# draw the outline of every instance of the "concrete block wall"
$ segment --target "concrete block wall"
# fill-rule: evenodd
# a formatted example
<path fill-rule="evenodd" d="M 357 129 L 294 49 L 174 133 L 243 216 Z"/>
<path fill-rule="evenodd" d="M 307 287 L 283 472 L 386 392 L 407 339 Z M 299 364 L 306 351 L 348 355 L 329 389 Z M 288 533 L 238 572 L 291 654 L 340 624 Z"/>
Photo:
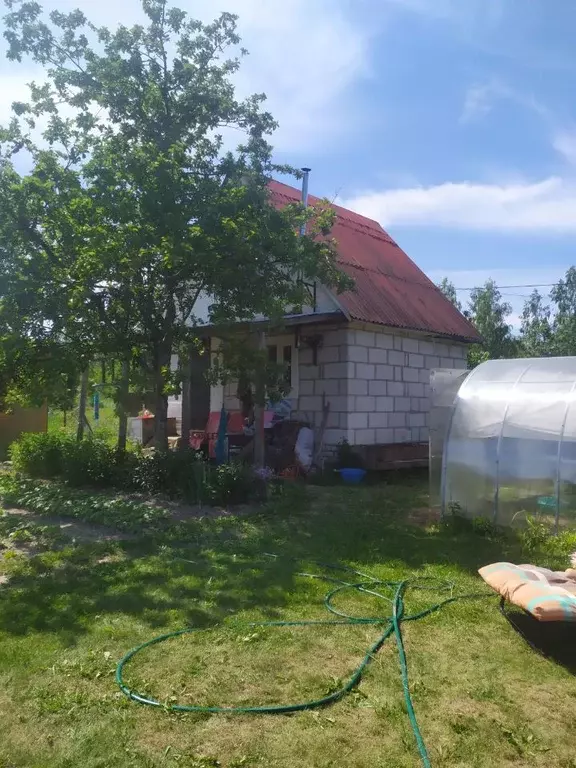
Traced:
<path fill-rule="evenodd" d="M 348 405 L 347 438 L 352 445 L 363 446 L 427 441 L 430 404 L 429 389 L 430 371 L 435 368 L 466 369 L 467 345 L 409 334 L 397 333 L 368 329 L 349 329 L 347 348 L 350 379 Z"/>
<path fill-rule="evenodd" d="M 322 336 L 315 365 L 313 350 L 302 341 L 297 353 L 299 378 L 297 398 L 292 399 L 293 417 L 308 421 L 315 429 L 321 425 L 323 396 L 331 403 L 324 440 L 325 454 L 328 458 L 335 453 L 338 444 L 345 438 L 352 445 L 363 446 L 418 442 L 427 442 L 430 404 L 429 387 L 431 369 L 439 368 L 466 369 L 467 345 L 412 334 L 375 329 L 371 326 L 334 326 L 313 331 Z M 219 401 L 229 410 L 239 410 L 235 383 L 229 383 L 222 388 Z"/>
<path fill-rule="evenodd" d="M 322 341 L 317 351 L 315 365 L 313 350 L 303 344 L 298 351 L 299 383 L 299 396 L 292 416 L 309 422 L 316 430 L 320 427 L 322 418 L 323 395 L 331 404 L 324 439 L 324 453 L 328 458 L 335 453 L 337 445 L 341 440 L 350 438 L 348 422 L 349 418 L 349 388 L 353 383 L 350 378 L 355 374 L 354 364 L 348 361 L 348 352 L 349 330 L 341 327 L 334 327 L 322 331 Z"/>

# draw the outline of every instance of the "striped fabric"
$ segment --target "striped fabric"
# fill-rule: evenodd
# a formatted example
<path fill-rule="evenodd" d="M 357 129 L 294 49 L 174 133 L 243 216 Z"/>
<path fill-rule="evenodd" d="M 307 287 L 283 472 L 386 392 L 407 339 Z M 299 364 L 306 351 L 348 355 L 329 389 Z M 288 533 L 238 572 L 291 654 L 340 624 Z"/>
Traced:
<path fill-rule="evenodd" d="M 576 572 L 570 569 L 565 572 L 556 572 L 530 565 L 516 565 L 504 562 L 489 565 L 479 569 L 479 573 L 486 583 L 507 600 L 533 615 L 539 621 L 576 621 Z"/>

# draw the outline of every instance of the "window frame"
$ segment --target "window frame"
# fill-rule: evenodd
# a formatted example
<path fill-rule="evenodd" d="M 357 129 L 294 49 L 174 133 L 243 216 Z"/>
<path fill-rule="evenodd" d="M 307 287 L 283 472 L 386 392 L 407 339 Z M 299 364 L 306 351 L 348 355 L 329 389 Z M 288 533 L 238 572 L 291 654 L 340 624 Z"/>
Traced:
<path fill-rule="evenodd" d="M 276 347 L 276 362 L 284 363 L 284 347 L 291 347 L 290 392 L 284 396 L 288 399 L 296 399 L 299 395 L 299 371 L 298 348 L 295 343 L 295 339 L 293 335 L 277 336 L 266 338 L 266 348 Z"/>

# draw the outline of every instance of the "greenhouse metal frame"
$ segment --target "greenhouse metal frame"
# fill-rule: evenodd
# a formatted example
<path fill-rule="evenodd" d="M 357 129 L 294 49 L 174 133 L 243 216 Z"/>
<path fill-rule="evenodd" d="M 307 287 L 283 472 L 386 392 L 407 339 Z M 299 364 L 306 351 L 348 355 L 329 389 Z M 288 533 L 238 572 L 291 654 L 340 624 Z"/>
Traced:
<path fill-rule="evenodd" d="M 556 529 L 576 523 L 576 357 L 534 358 L 487 361 L 470 372 L 436 371 L 432 378 L 432 400 L 430 451 L 431 490 L 443 512 L 458 510 L 469 517 L 485 517 L 497 524 L 510 525 L 521 522 L 531 515 L 553 522 Z"/>

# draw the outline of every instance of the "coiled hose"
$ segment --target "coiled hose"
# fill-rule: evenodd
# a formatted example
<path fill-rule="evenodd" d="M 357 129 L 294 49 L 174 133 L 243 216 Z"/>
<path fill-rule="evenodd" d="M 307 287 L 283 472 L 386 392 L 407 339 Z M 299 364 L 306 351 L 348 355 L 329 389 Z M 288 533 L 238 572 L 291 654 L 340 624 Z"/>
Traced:
<path fill-rule="evenodd" d="M 339 700 L 357 686 L 367 665 L 389 637 L 394 634 L 399 658 L 404 698 L 407 712 L 424 768 L 431 768 L 430 758 L 417 721 L 409 689 L 408 668 L 401 627 L 404 622 L 422 619 L 449 604 L 461 600 L 494 597 L 493 593 L 477 593 L 453 596 L 454 584 L 448 581 L 432 578 L 419 578 L 396 581 L 385 581 L 345 566 L 314 562 L 317 566 L 351 573 L 363 580 L 351 582 L 321 574 L 301 573 L 296 575 L 327 581 L 337 585 L 326 594 L 324 601 L 325 608 L 339 619 L 314 620 L 250 622 L 246 627 L 270 627 L 347 625 L 380 625 L 384 630 L 366 652 L 360 663 L 348 680 L 340 689 L 320 698 L 304 702 L 276 705 L 231 707 L 175 704 L 167 704 L 136 692 L 124 683 L 123 675 L 125 666 L 135 655 L 144 649 L 175 637 L 199 631 L 199 628 L 187 628 L 171 632 L 152 638 L 129 651 L 120 661 L 117 666 L 115 679 L 123 693 L 136 702 L 179 712 L 275 714 L 298 712 L 324 706 Z M 350 615 L 336 608 L 333 603 L 335 597 L 349 589 L 384 600 L 391 605 L 391 614 L 387 616 L 361 617 Z M 446 598 L 416 613 L 410 614 L 405 613 L 405 596 L 408 589 L 449 594 Z M 381 594 L 381 589 L 393 589 L 393 598 Z M 265 553 L 269 558 L 278 556 Z"/>

